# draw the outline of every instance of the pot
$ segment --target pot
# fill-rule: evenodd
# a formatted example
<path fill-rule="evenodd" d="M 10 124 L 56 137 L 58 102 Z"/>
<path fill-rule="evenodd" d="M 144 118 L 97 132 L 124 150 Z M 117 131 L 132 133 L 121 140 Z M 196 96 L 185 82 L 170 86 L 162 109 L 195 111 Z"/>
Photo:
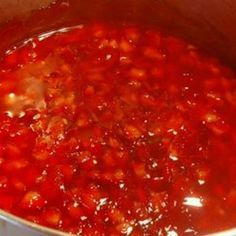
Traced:
<path fill-rule="evenodd" d="M 40 33 L 87 22 L 92 20 L 121 21 L 123 20 L 158 27 L 174 35 L 184 38 L 190 42 L 197 45 L 204 50 L 220 59 L 223 64 L 236 68 L 236 32 L 235 28 L 236 16 L 236 6 L 233 0 L 226 0 L 222 1 L 216 0 L 200 0 L 196 1 L 188 0 L 79 0 L 7 0 L 1 0 L 0 3 L 0 58 L 5 51 L 24 39 Z M 9 236 L 24 236 L 31 235 L 35 236 L 52 235 L 68 235 L 62 232 L 37 225 L 0 210 L 0 235 Z M 236 228 L 223 232 L 215 233 L 214 235 L 224 236 L 229 235 L 236 235 Z"/>

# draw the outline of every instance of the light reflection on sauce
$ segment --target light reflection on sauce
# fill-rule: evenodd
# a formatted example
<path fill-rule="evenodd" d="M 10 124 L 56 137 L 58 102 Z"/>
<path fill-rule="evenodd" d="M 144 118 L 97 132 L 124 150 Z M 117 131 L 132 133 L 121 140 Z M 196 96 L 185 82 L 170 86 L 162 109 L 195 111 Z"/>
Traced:
<path fill-rule="evenodd" d="M 203 207 L 203 204 L 201 199 L 197 197 L 186 197 L 184 200 L 183 205 L 195 207 Z"/>

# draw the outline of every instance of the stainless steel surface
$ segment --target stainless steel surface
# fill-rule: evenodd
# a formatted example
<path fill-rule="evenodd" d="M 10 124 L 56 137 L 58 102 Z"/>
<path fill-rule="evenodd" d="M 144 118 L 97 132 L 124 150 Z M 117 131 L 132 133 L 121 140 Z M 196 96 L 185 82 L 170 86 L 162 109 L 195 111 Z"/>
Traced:
<path fill-rule="evenodd" d="M 25 228 L 21 228 L 7 222 L 3 220 L 0 220 L 0 231 L 1 235 L 6 236 L 33 236 L 31 235 L 36 236 L 43 236 L 37 233 L 33 233 L 28 230 Z"/>
<path fill-rule="evenodd" d="M 69 26 L 93 19 L 118 20 L 127 19 L 131 21 L 140 22 L 164 28 L 174 34 L 181 36 L 194 43 L 213 54 L 218 56 L 223 62 L 236 68 L 236 32 L 235 28 L 236 18 L 236 7 L 235 0 L 200 0 L 196 1 L 190 0 L 92 0 L 60 0 L 61 3 L 59 7 L 52 6 L 50 11 L 45 9 L 40 10 L 36 15 L 30 13 L 39 8 L 45 8 L 55 1 L 53 0 L 0 0 L 0 55 L 10 46 L 31 35 L 58 28 L 61 26 Z M 19 218 L 0 210 L 0 236 L 42 236 L 47 235 L 66 236 L 67 234 L 40 226 Z M 235 229 L 214 234 L 216 236 L 236 236 L 236 227 Z M 7 29 L 10 18 L 14 18 L 14 33 Z"/>
<path fill-rule="evenodd" d="M 38 225 L 28 221 L 15 216 L 4 211 L 0 210 L 0 236 L 52 236 L 50 235 L 59 236 L 69 236 L 66 233 L 52 229 Z"/>
<path fill-rule="evenodd" d="M 38 1 L 26 0 L 1 0 L 0 6 L 0 10 L 1 14 L 0 15 L 0 19 L 1 21 L 6 19 L 11 18 L 12 15 L 21 15 L 26 13 L 30 10 L 46 7 L 51 3 L 54 1 L 52 0 L 42 0 Z"/>

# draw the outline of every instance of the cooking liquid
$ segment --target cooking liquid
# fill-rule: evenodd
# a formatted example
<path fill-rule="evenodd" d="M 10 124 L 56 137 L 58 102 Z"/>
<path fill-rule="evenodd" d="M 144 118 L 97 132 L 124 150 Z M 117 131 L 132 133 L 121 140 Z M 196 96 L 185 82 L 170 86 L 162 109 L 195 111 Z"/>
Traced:
<path fill-rule="evenodd" d="M 126 24 L 121 25 L 100 23 L 95 23 L 67 28 L 37 36 L 26 41 L 23 45 L 7 52 L 0 65 L 0 208 L 39 224 L 55 228 L 63 231 L 85 235 L 190 235 L 213 232 L 234 227 L 236 222 L 236 75 L 231 70 L 220 65 L 218 61 L 201 53 L 197 48 L 181 40 L 154 30 Z"/>

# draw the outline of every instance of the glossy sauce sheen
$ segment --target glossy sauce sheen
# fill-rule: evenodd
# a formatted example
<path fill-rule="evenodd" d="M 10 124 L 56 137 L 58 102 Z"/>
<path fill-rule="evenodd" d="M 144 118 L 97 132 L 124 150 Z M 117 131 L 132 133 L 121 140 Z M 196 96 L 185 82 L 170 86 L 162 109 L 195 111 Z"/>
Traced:
<path fill-rule="evenodd" d="M 89 235 L 190 235 L 213 232 L 236 226 L 236 75 L 213 59 L 201 54 L 195 47 L 181 40 L 161 33 L 156 30 L 127 25 L 107 25 L 101 23 L 75 27 L 45 34 L 31 39 L 6 55 L 0 65 L 0 208 L 34 222 L 68 232 Z"/>

